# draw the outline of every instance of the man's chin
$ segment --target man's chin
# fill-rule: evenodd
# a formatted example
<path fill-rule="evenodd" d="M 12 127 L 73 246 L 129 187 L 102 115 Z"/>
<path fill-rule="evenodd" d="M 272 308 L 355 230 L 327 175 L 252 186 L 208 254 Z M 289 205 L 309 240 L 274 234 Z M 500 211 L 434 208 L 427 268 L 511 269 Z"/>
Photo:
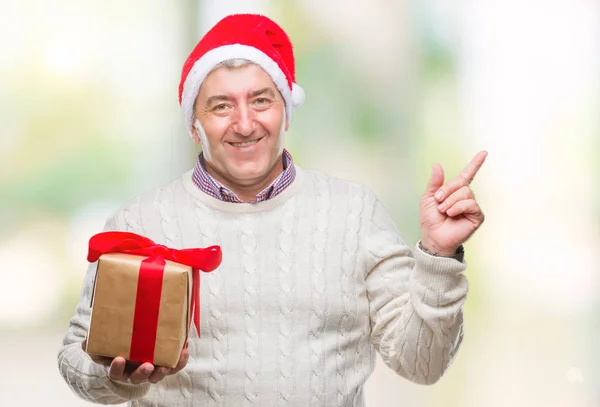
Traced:
<path fill-rule="evenodd" d="M 242 161 L 234 162 L 230 161 L 229 165 L 226 169 L 230 176 L 244 184 L 248 185 L 257 182 L 264 182 L 265 178 L 271 177 L 275 175 L 274 171 L 276 167 L 273 167 L 269 161 L 264 157 L 262 157 L 255 161 Z"/>

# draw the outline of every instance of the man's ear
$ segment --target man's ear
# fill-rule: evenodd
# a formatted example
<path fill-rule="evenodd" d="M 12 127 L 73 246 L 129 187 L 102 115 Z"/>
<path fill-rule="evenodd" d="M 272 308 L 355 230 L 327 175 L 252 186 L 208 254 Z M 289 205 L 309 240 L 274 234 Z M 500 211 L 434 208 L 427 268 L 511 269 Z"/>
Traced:
<path fill-rule="evenodd" d="M 287 132 L 289 128 L 289 124 L 290 124 L 288 119 L 286 117 L 285 119 L 285 131 Z"/>
<path fill-rule="evenodd" d="M 192 130 L 192 139 L 193 141 L 196 145 L 200 143 L 200 139 L 196 129 L 194 127 Z"/>
<path fill-rule="evenodd" d="M 200 139 L 197 128 L 196 123 L 196 121 L 197 119 L 194 120 L 194 124 L 192 127 L 191 135 L 192 139 L 196 145 L 200 143 Z"/>

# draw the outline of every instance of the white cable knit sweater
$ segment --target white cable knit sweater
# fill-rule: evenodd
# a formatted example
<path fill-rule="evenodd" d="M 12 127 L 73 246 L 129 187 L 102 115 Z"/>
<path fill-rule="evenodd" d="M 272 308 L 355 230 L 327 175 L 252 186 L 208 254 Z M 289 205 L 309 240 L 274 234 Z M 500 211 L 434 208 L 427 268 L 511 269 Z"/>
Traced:
<path fill-rule="evenodd" d="M 430 256 L 417 248 L 413 253 L 401 239 L 392 219 L 373 194 L 365 187 L 297 167 L 297 175 L 294 183 L 272 199 L 256 204 L 226 203 L 205 194 L 194 185 L 189 171 L 179 179 L 133 200 L 108 220 L 106 229 L 132 231 L 173 248 L 202 247 L 219 244 L 223 251 L 223 264 L 212 273 L 201 273 L 201 339 L 192 331 L 189 347 L 190 359 L 185 369 L 157 384 L 132 385 L 110 381 L 104 367 L 96 364 L 82 351 L 80 344 L 86 335 L 90 317 L 90 298 L 96 264 L 90 264 L 81 297 L 58 355 L 59 371 L 75 393 L 86 400 L 106 404 L 130 403 L 134 406 L 330 406 L 334 407 L 363 406 L 363 385 L 374 369 L 375 351 L 379 351 L 385 363 L 403 377 L 418 383 L 431 384 L 439 379 L 457 352 L 462 336 L 462 308 L 469 288 L 464 274 L 465 264 L 455 259 Z"/>

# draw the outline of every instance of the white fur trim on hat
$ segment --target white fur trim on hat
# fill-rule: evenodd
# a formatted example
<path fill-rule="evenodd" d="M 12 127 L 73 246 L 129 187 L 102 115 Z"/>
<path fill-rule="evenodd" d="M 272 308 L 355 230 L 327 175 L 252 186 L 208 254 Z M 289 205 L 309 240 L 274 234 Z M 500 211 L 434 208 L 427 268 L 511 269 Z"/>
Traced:
<path fill-rule="evenodd" d="M 282 95 L 285 102 L 286 116 L 287 120 L 291 121 L 292 113 L 292 109 L 301 105 L 304 99 L 304 90 L 294 83 L 293 92 L 290 88 L 286 77 L 275 61 L 274 61 L 259 49 L 250 46 L 239 44 L 232 44 L 216 48 L 209 51 L 196 61 L 187 76 L 184 83 L 182 94 L 181 106 L 185 115 L 186 125 L 189 132 L 193 135 L 193 119 L 194 115 L 193 108 L 201 86 L 206 77 L 214 68 L 217 64 L 230 59 L 246 59 L 260 66 L 268 73 Z"/>
<path fill-rule="evenodd" d="M 293 108 L 297 108 L 303 105 L 303 104 L 305 100 L 305 94 L 304 89 L 295 83 L 293 83 L 292 90 L 292 96 L 291 94 L 292 104 Z"/>

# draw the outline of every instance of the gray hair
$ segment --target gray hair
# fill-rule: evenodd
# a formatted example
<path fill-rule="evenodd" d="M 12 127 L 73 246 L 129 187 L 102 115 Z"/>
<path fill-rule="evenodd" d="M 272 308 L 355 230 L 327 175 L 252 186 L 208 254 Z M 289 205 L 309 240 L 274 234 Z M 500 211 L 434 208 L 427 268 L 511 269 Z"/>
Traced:
<path fill-rule="evenodd" d="M 214 66 L 214 67 L 207 75 L 218 69 L 222 67 L 231 68 L 239 68 L 247 65 L 254 64 L 254 62 L 246 59 L 238 58 L 232 58 L 223 61 Z M 193 120 L 195 121 L 196 118 L 195 115 L 197 96 L 195 101 L 194 99 L 193 108 Z"/>
<path fill-rule="evenodd" d="M 214 67 L 211 71 L 211 72 L 221 67 L 234 68 L 239 68 L 250 64 L 254 64 L 255 63 L 251 61 L 246 59 L 238 58 L 233 58 L 221 62 Z"/>

